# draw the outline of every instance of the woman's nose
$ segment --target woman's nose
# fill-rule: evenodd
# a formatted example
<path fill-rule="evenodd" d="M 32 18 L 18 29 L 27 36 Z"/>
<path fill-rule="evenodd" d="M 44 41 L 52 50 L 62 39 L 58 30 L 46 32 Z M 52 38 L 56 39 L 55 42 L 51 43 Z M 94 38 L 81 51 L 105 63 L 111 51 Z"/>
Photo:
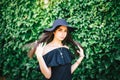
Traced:
<path fill-rule="evenodd" d="M 62 32 L 62 35 L 65 35 L 66 33 L 67 32 Z"/>

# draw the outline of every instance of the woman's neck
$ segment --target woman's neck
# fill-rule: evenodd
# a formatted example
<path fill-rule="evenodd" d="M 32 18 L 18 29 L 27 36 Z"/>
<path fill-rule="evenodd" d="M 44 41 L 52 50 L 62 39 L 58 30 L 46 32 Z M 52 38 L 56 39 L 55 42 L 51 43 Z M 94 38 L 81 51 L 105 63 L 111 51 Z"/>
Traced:
<path fill-rule="evenodd" d="M 59 47 L 63 46 L 62 41 L 61 41 L 54 39 L 51 41 L 51 44 L 54 46 L 58 46 Z"/>

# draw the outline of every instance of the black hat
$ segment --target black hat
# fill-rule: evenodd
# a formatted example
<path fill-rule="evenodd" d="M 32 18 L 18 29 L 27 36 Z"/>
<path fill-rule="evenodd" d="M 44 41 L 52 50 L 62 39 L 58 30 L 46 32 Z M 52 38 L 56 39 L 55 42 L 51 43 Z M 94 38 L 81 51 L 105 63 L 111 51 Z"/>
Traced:
<path fill-rule="evenodd" d="M 56 27 L 61 26 L 65 26 L 71 31 L 75 31 L 77 28 L 70 27 L 66 21 L 67 20 L 62 19 L 58 19 L 56 20 L 55 20 L 52 26 L 52 28 L 46 29 L 45 28 L 44 32 L 49 31 L 47 32 L 52 31 L 54 31 Z"/>

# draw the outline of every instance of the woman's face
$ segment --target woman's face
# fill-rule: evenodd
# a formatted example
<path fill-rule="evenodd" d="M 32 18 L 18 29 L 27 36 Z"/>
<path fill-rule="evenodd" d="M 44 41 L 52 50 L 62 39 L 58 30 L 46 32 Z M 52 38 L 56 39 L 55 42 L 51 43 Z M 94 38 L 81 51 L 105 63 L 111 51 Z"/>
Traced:
<path fill-rule="evenodd" d="M 66 26 L 62 26 L 58 27 L 53 33 L 54 35 L 54 39 L 55 38 L 62 41 L 66 38 L 67 34 L 67 30 L 68 30 Z"/>

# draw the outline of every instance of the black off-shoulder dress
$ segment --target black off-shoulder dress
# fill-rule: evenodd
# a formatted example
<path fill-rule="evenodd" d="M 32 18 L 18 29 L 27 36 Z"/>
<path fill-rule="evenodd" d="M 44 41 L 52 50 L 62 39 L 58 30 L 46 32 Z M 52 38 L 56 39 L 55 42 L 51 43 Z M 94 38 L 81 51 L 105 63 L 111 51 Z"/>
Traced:
<path fill-rule="evenodd" d="M 60 47 L 55 49 L 54 49 L 48 52 L 48 53 L 43 56 L 43 60 L 44 59 L 47 66 L 50 67 L 51 67 L 52 73 L 51 78 L 50 79 L 46 79 L 45 76 L 43 80 L 72 80 L 71 69 L 71 65 L 72 57 L 71 56 L 72 54 L 68 48 L 64 47 Z"/>

